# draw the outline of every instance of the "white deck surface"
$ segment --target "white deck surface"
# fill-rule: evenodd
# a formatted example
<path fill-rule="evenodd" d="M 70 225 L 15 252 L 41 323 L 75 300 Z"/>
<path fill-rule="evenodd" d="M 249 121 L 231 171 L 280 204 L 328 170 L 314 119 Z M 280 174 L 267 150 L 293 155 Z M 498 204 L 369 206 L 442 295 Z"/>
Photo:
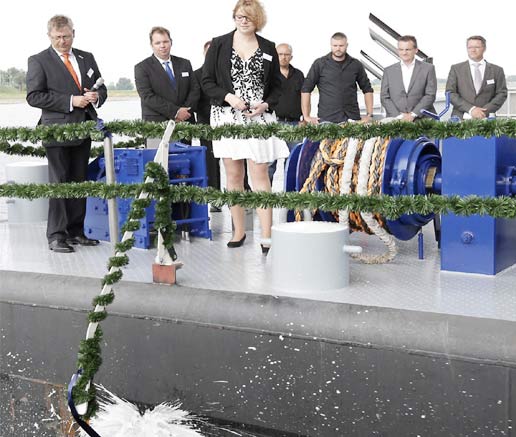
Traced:
<path fill-rule="evenodd" d="M 247 292 L 274 295 L 286 295 L 310 299 L 442 313 L 509 320 L 516 320 L 516 265 L 493 277 L 481 275 L 441 272 L 439 252 L 433 237 L 433 227 L 428 225 L 425 231 L 425 260 L 417 260 L 417 239 L 398 243 L 399 253 L 393 262 L 383 265 L 366 265 L 352 260 L 350 264 L 350 286 L 344 289 L 325 291 L 281 291 L 273 288 L 271 280 L 270 258 L 262 256 L 259 244 L 259 226 L 255 215 L 253 232 L 249 232 L 244 247 L 229 250 L 225 245 L 231 236 L 231 222 L 228 210 L 225 206 L 222 213 L 211 214 L 212 241 L 201 238 L 192 238 L 191 242 L 181 241 L 176 245 L 176 250 L 184 266 L 178 273 L 177 279 L 178 285 L 196 288 Z M 78 247 L 74 254 L 59 254 L 48 251 L 45 235 L 46 223 L 14 224 L 8 221 L 6 199 L 0 198 L 0 286 L 2 270 L 43 273 L 100 278 L 105 274 L 107 261 L 113 252 L 109 243 L 103 241 L 99 247 Z M 130 263 L 124 270 L 123 280 L 149 283 L 153 281 L 151 267 L 155 256 L 155 250 L 132 249 L 129 253 Z M 378 239 L 364 234 L 351 234 L 350 243 L 363 246 L 365 253 L 384 251 Z M 20 157 L 9 157 L 0 153 L 0 183 L 5 183 L 5 164 L 18 161 Z M 276 190 L 281 188 L 282 175 L 278 173 L 274 186 Z M 277 223 L 281 213 L 275 210 L 274 219 Z"/>

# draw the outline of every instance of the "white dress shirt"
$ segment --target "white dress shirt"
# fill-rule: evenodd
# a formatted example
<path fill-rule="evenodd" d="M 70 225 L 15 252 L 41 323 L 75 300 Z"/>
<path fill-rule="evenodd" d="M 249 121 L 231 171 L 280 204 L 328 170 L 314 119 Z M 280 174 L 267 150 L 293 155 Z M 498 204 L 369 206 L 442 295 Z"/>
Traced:
<path fill-rule="evenodd" d="M 154 55 L 155 57 L 160 63 L 165 71 L 166 73 L 166 62 L 169 62 L 169 66 L 175 78 L 176 76 L 171 59 L 166 59 L 164 60 L 155 55 Z"/>
<path fill-rule="evenodd" d="M 80 84 L 82 84 L 82 78 L 78 63 L 76 58 L 71 49 L 70 49 L 68 58 L 76 74 Z M 52 47 L 64 64 L 65 62 L 65 58 L 62 53 L 57 50 L 53 47 Z M 74 111 L 73 110 L 73 95 L 71 95 L 70 98 L 70 112 Z"/>
<path fill-rule="evenodd" d="M 402 61 L 400 62 L 401 66 L 402 77 L 404 86 L 406 92 L 408 92 L 409 87 L 415 65 L 415 57 L 412 62 L 408 65 L 406 64 Z"/>
<path fill-rule="evenodd" d="M 469 58 L 470 70 L 470 71 L 473 83 L 475 82 L 475 71 L 477 62 L 470 59 Z M 479 66 L 479 68 L 481 75 L 483 81 L 485 73 L 486 65 L 486 61 L 483 59 L 477 63 L 481 64 Z M 468 112 L 467 114 L 464 114 L 463 118 L 466 119 L 470 119 L 472 118 L 471 114 L 472 112 L 476 107 L 477 106 L 473 106 Z"/>
<path fill-rule="evenodd" d="M 469 58 L 470 70 L 473 82 L 475 81 L 475 71 L 477 62 L 470 59 Z M 486 66 L 486 62 L 483 58 L 482 60 L 478 62 L 481 75 L 482 79 L 484 78 Z"/>
<path fill-rule="evenodd" d="M 406 92 L 408 93 L 408 91 L 410 83 L 413 73 L 415 65 L 415 57 L 412 62 L 408 65 L 403 62 L 404 61 L 400 61 L 402 76 L 403 83 L 405 91 Z M 403 114 L 399 114 L 396 118 L 399 119 L 403 119 Z M 411 113 L 411 114 L 414 118 L 418 115 L 412 112 Z"/>

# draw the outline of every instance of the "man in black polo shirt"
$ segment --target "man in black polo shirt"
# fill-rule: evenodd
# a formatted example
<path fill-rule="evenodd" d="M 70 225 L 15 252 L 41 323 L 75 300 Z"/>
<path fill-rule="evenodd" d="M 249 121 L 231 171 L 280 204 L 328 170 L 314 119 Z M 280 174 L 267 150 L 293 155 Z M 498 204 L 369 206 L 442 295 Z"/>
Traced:
<path fill-rule="evenodd" d="M 331 38 L 331 52 L 325 56 L 315 60 L 309 72 L 302 88 L 301 98 L 302 112 L 305 121 L 315 124 L 324 121 L 336 123 L 344 122 L 348 120 L 361 120 L 365 122 L 371 121 L 373 113 L 373 89 L 361 62 L 347 54 L 347 38 L 342 32 L 337 32 Z M 311 93 L 317 85 L 319 92 L 318 117 L 311 117 Z M 366 115 L 361 118 L 357 97 L 357 83 L 363 93 L 366 109 Z"/>
<path fill-rule="evenodd" d="M 276 50 L 278 54 L 281 74 L 281 85 L 282 93 L 280 97 L 279 102 L 275 108 L 276 117 L 278 122 L 293 125 L 297 125 L 301 118 L 302 113 L 301 108 L 301 90 L 304 80 L 304 75 L 301 71 L 290 64 L 292 57 L 292 47 L 286 43 L 281 43 L 276 46 Z M 274 173 L 275 173 L 277 161 L 273 161 L 269 167 L 269 177 L 272 183 Z M 290 151 L 299 141 L 287 142 Z"/>

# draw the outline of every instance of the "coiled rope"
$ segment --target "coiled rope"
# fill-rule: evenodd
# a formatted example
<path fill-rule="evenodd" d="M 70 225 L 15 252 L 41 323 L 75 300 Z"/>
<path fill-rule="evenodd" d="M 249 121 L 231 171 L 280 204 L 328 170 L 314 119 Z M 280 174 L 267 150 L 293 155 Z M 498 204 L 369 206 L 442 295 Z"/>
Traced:
<path fill-rule="evenodd" d="M 309 174 L 302 187 L 301 192 L 316 192 L 316 185 L 321 176 L 324 175 L 324 190 L 329 193 L 336 194 L 347 194 L 374 195 L 381 194 L 382 177 L 385 165 L 385 158 L 388 145 L 391 140 L 375 137 L 365 141 L 352 138 L 347 138 L 335 140 L 322 140 L 317 151 L 312 160 Z M 351 255 L 362 262 L 370 264 L 385 263 L 391 261 L 397 253 L 396 241 L 389 232 L 385 218 L 378 214 L 364 213 L 346 210 L 332 213 L 340 223 L 347 224 L 351 230 L 377 235 L 387 248 L 386 252 L 380 255 L 364 254 L 357 254 Z M 302 221 L 301 211 L 295 211 L 295 221 Z"/>

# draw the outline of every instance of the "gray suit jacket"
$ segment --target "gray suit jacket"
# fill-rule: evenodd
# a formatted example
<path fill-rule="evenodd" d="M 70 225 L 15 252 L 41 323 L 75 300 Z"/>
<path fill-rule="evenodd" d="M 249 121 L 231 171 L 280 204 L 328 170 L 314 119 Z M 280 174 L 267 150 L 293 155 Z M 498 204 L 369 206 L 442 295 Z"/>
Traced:
<path fill-rule="evenodd" d="M 200 94 L 200 87 L 194 75 L 190 61 L 181 57 L 171 56 L 171 61 L 176 81 L 176 88 L 174 89 L 166 72 L 163 67 L 155 56 L 153 54 L 135 66 L 134 70 L 136 87 L 141 100 L 142 116 L 143 120 L 159 122 L 174 119 L 176 114 L 180 107 L 191 107 L 192 114 L 196 109 Z M 187 121 L 194 122 L 193 117 Z"/>
<path fill-rule="evenodd" d="M 508 95 L 505 76 L 503 69 L 496 65 L 486 62 L 486 66 L 482 86 L 478 94 L 476 93 L 470 68 L 469 60 L 458 64 L 452 65 L 447 81 L 446 87 L 446 91 L 451 93 L 450 97 L 453 108 L 452 116 L 463 117 L 464 113 L 468 113 L 473 106 L 486 108 L 488 114 L 496 112 L 504 103 Z"/>
<path fill-rule="evenodd" d="M 74 107 L 70 113 L 70 96 L 81 94 L 71 75 L 66 68 L 63 62 L 52 47 L 28 58 L 28 68 L 26 80 L 27 84 L 27 95 L 26 99 L 30 106 L 42 109 L 42 114 L 38 124 L 48 125 L 53 124 L 79 123 L 88 120 L 97 120 L 96 109 L 91 104 L 84 108 Z M 84 51 L 73 48 L 72 50 L 79 66 L 81 77 L 81 87 L 91 89 L 101 75 L 96 62 L 92 54 Z M 43 146 L 75 146 L 81 144 L 82 139 L 70 141 L 60 142 L 43 142 Z M 107 98 L 107 89 L 103 84 L 98 90 L 99 99 L 97 107 L 101 106 Z"/>
<path fill-rule="evenodd" d="M 402 113 L 414 113 L 419 117 L 423 117 L 419 110 L 424 109 L 435 112 L 433 104 L 436 97 L 437 82 L 436 78 L 435 67 L 431 64 L 416 60 L 409 87 L 408 92 L 405 91 L 402 75 L 401 66 L 399 62 L 388 67 L 384 71 L 381 86 L 381 102 L 386 111 L 387 117 L 395 117 Z"/>

